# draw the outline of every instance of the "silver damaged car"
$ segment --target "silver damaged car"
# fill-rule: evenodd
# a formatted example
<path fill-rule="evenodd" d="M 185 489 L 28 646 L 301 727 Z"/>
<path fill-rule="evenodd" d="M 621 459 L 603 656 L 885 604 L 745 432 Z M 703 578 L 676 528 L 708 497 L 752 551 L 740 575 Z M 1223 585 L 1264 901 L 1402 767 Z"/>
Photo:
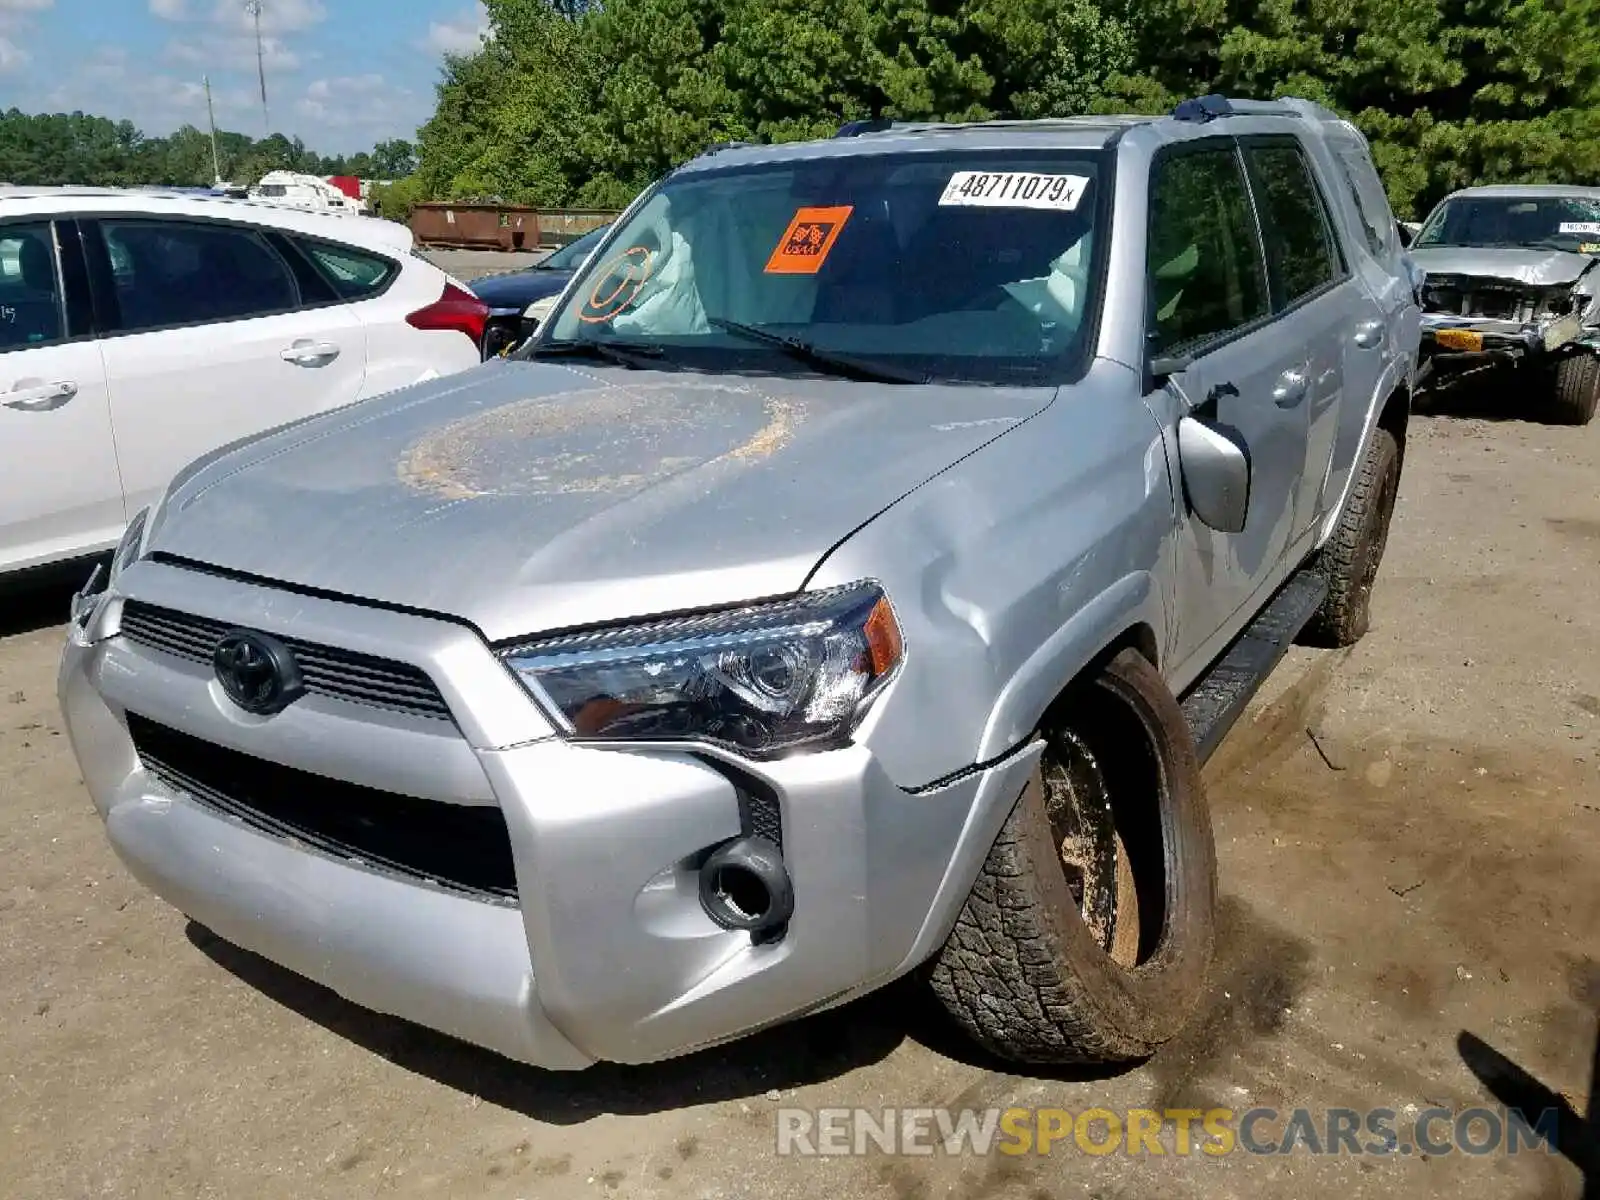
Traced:
<path fill-rule="evenodd" d="M 548 1069 L 661 1060 L 842 1003 L 912 972 L 924 975 L 961 1027 L 994 1052 L 1029 1062 L 1138 1058 L 1181 1029 L 1201 993 L 1214 941 L 1215 854 L 1199 768 L 1293 639 L 1340 646 L 1362 636 L 1398 483 L 1421 326 L 1396 227 L 1360 133 L 1316 105 L 1203 97 L 1166 116 L 948 125 L 854 124 L 820 143 L 719 147 L 669 174 L 624 213 L 529 342 L 506 360 L 329 413 L 220 450 L 186 469 L 75 602 L 59 692 L 78 761 L 116 852 L 142 883 L 215 933 L 359 1002 Z"/>
<path fill-rule="evenodd" d="M 1468 372 L 1505 364 L 1536 379 L 1540 405 L 1529 407 L 1561 424 L 1584 425 L 1593 419 L 1600 399 L 1600 187 L 1545 185 L 1504 185 L 1468 188 L 1446 197 L 1431 213 L 1410 249 L 1415 266 L 1423 272 L 1423 355 L 1436 384 L 1449 384 Z"/>

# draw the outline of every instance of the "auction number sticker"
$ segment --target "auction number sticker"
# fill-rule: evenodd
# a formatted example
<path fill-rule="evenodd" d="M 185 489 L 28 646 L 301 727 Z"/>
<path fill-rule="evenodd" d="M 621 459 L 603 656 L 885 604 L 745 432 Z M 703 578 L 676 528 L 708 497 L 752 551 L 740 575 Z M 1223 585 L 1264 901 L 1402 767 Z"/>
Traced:
<path fill-rule="evenodd" d="M 1068 174 L 1048 174 L 1028 172 L 990 172 L 964 171 L 952 175 L 939 199 L 939 205 L 1040 209 L 1072 211 L 1077 208 L 1090 181 L 1088 177 Z"/>
<path fill-rule="evenodd" d="M 1600 236 L 1600 221 L 1592 222 L 1560 222 L 1558 233 L 1563 234 Z"/>

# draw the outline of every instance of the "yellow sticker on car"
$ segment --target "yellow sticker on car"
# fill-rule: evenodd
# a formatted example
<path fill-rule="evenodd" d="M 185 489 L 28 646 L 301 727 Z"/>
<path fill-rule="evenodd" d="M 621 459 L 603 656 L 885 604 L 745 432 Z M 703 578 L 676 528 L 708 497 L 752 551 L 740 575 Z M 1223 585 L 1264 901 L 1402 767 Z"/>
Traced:
<path fill-rule="evenodd" d="M 1443 329 L 1435 332 L 1435 340 L 1440 347 L 1462 351 L 1481 351 L 1483 347 L 1483 335 L 1476 331 L 1461 329 Z"/>
<path fill-rule="evenodd" d="M 1585 242 L 1580 244 L 1579 248 L 1579 252 L 1585 254 L 1600 254 L 1600 242 Z"/>

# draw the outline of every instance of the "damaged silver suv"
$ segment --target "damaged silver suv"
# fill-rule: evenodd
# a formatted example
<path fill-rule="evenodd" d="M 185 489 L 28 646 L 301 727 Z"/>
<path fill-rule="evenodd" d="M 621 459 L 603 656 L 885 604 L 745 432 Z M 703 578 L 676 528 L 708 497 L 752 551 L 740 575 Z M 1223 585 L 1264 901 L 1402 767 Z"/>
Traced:
<path fill-rule="evenodd" d="M 617 221 L 530 343 L 509 358 L 280 429 L 195 462 L 130 530 L 109 571 L 77 597 L 59 687 L 73 746 L 114 848 L 136 877 L 199 923 L 354 1000 L 546 1068 L 660 1060 L 834 1005 L 921 971 L 959 1023 L 990 1049 L 1029 1062 L 1140 1057 L 1180 1029 L 1196 1002 L 1212 955 L 1216 860 L 1199 767 L 1295 636 L 1342 645 L 1362 635 L 1399 477 L 1420 323 L 1384 193 L 1357 131 L 1313 104 L 1204 98 L 1163 117 L 938 126 L 856 125 L 821 143 L 718 148 L 668 175 Z"/>
<path fill-rule="evenodd" d="M 1423 351 L 1437 384 L 1446 384 L 1466 371 L 1502 363 L 1540 377 L 1546 413 L 1556 422 L 1584 426 L 1595 416 L 1600 390 L 1600 188 L 1546 185 L 1510 185 L 1464 189 L 1447 197 L 1431 213 L 1411 246 L 1412 260 L 1423 273 Z"/>

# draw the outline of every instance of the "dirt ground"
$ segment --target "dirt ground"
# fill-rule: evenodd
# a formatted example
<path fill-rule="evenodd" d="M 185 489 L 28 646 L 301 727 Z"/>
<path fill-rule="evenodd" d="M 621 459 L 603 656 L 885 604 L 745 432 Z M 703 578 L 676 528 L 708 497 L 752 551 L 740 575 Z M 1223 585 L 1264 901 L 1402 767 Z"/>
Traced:
<path fill-rule="evenodd" d="M 1581 1170 L 1563 1155 L 1225 1156 L 1084 1155 L 1068 1139 L 1047 1156 L 778 1158 L 775 1131 L 779 1106 L 997 1106 L 1394 1109 L 1405 1118 L 1431 1106 L 1590 1104 L 1600 969 L 1600 433 L 1497 419 L 1493 404 L 1416 418 L 1370 636 L 1348 653 L 1294 652 L 1208 770 L 1223 896 L 1221 946 L 1209 993 L 1188 1032 L 1147 1063 L 1125 1071 L 1032 1074 L 984 1060 L 953 1038 L 909 986 L 714 1052 L 650 1068 L 542 1074 L 363 1010 L 212 937 L 137 887 L 112 857 L 62 736 L 53 693 L 64 593 L 7 605 L 0 642 L 0 1197 L 590 1197 L 1042 1200 L 1047 1197 L 1579 1196 Z M 1574 1115 L 1562 1127 L 1566 1154 L 1595 1166 L 1597 1130 Z"/>

